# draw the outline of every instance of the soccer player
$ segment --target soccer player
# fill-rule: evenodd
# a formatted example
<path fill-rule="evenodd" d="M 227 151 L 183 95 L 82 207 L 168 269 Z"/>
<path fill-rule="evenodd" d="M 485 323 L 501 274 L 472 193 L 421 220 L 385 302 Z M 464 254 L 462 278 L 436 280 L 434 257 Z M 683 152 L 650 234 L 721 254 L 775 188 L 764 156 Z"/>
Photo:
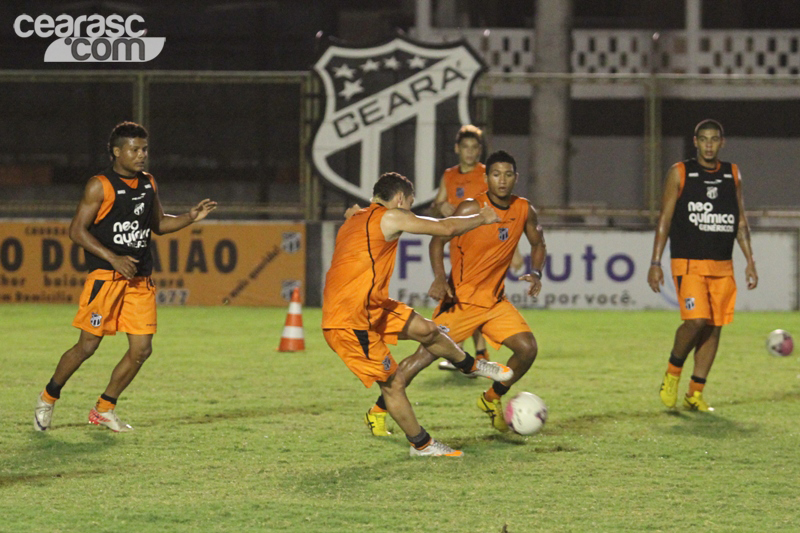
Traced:
<path fill-rule="evenodd" d="M 435 209 L 444 217 L 451 216 L 460 203 L 468 198 L 474 198 L 486 191 L 485 172 L 485 166 L 479 161 L 482 151 L 482 143 L 483 137 L 482 130 L 472 125 L 465 125 L 460 128 L 456 136 L 455 151 L 458 157 L 459 165 L 446 169 L 442 177 L 434 204 Z"/>
<path fill-rule="evenodd" d="M 150 243 L 151 232 L 159 235 L 174 232 L 203 219 L 216 208 L 216 203 L 206 198 L 182 216 L 164 215 L 154 177 L 144 171 L 148 155 L 148 134 L 145 128 L 133 122 L 122 122 L 113 129 L 108 145 L 111 161 L 111 168 L 89 179 L 69 230 L 70 238 L 84 249 L 89 272 L 79 302 L 79 309 L 72 325 L 81 330 L 78 342 L 63 354 L 52 377 L 39 397 L 35 409 L 34 428 L 39 431 L 50 429 L 55 402 L 60 398 L 62 388 L 81 364 L 94 354 L 105 335 L 114 335 L 119 331 L 127 333 L 129 348 L 112 373 L 109 383 L 89 413 L 88 422 L 119 432 L 132 431 L 132 427 L 119 419 L 115 409 L 119 397 L 136 375 L 152 351 L 152 337 L 157 328 L 155 287 L 150 277 L 153 264 Z"/>
<path fill-rule="evenodd" d="M 435 357 L 445 357 L 463 372 L 475 372 L 484 377 L 501 380 L 510 379 L 514 374 L 508 367 L 487 361 L 478 361 L 464 352 L 431 321 L 422 317 L 407 305 L 389 298 L 388 289 L 395 262 L 398 240 L 402 232 L 444 236 L 459 235 L 480 226 L 493 227 L 499 218 L 491 207 L 486 206 L 469 215 L 439 219 L 417 216 L 410 211 L 414 198 L 413 184 L 406 178 L 396 173 L 386 173 L 374 184 L 372 204 L 349 216 L 338 232 L 331 266 L 327 273 L 323 297 L 322 332 L 329 345 L 367 388 L 377 381 L 381 390 L 383 402 L 381 408 L 390 413 L 411 444 L 410 456 L 462 456 L 461 452 L 433 439 L 419 424 L 406 394 L 404 377 L 397 372 L 397 365 L 385 343 L 396 344 L 397 339 L 412 339 L 421 343 Z"/>
<path fill-rule="evenodd" d="M 524 232 L 531 245 L 531 273 L 518 278 L 529 282 L 528 295 L 537 296 L 541 288 L 541 271 L 546 258 L 546 249 L 542 230 L 535 210 L 528 200 L 511 194 L 518 177 L 515 159 L 505 151 L 496 151 L 486 161 L 488 191 L 460 204 L 454 214 L 458 216 L 467 216 L 482 212 L 481 205 L 489 204 L 500 220 L 498 224 L 481 227 L 459 236 L 436 236 L 430 242 L 430 259 L 436 276 L 428 294 L 441 301 L 434 313 L 434 322 L 456 342 L 462 342 L 479 327 L 495 348 L 505 345 L 513 352 L 507 364 L 513 371 L 513 378 L 498 380 L 477 398 L 478 407 L 488 415 L 494 428 L 502 433 L 509 430 L 504 418 L 501 398 L 528 370 L 536 358 L 538 347 L 534 336 L 524 319 L 504 294 L 504 280 L 518 242 Z M 416 353 L 401 362 L 399 372 L 407 384 L 436 358 L 422 345 Z M 448 279 L 444 266 L 444 246 L 449 240 L 450 244 L 452 269 Z M 384 400 L 379 398 L 376 407 Z"/>
<path fill-rule="evenodd" d="M 679 380 L 687 355 L 694 349 L 694 367 L 683 405 L 687 409 L 706 412 L 714 411 L 703 397 L 704 386 L 717 352 L 722 326 L 732 322 L 737 291 L 733 273 L 732 254 L 734 239 L 738 242 L 747 262 L 745 273 L 748 290 L 757 288 L 758 278 L 750 242 L 750 230 L 745 214 L 740 172 L 737 165 L 719 160 L 719 153 L 725 142 L 723 126 L 715 120 L 705 119 L 696 126 L 693 141 L 696 148 L 696 158 L 673 164 L 666 176 L 660 216 L 656 231 L 647 282 L 655 293 L 664 283 L 661 258 L 668 237 L 670 242 L 671 270 L 678 298 L 682 323 L 677 329 L 665 376 L 660 391 L 660 399 L 669 408 L 676 406 Z"/>
<path fill-rule="evenodd" d="M 444 171 L 433 207 L 443 216 L 450 216 L 462 201 L 475 197 L 487 191 L 485 175 L 486 171 L 485 165 L 480 162 L 483 146 L 483 131 L 472 124 L 461 126 L 457 134 L 454 150 L 458 158 L 458 164 Z M 475 347 L 475 356 L 480 359 L 488 359 L 485 340 L 480 331 L 476 330 L 472 336 Z M 523 266 L 523 259 L 520 253 L 516 249 L 512 263 L 512 270 L 517 270 Z M 439 363 L 439 368 L 443 370 L 457 370 L 448 360 L 444 360 Z"/>

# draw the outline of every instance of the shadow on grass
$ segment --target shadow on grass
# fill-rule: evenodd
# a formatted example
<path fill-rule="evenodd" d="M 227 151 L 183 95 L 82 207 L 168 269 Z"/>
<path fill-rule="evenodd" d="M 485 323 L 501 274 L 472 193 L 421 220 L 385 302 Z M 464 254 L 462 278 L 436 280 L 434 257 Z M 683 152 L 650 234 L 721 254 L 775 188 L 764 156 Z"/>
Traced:
<path fill-rule="evenodd" d="M 79 469 L 85 465 L 97 466 L 97 462 L 87 462 L 86 456 L 105 453 L 118 443 L 116 435 L 108 430 L 102 431 L 92 428 L 89 434 L 92 440 L 81 442 L 68 442 L 59 438 L 57 428 L 44 432 L 35 432 L 27 450 L 13 457 L 4 465 L 4 470 L 11 472 L 0 476 L 0 488 L 33 482 L 101 475 L 108 473 L 105 469 Z M 46 468 L 47 472 L 19 473 L 21 472 Z M 84 425 L 70 424 L 57 427 L 62 428 L 73 426 L 85 427 Z"/>

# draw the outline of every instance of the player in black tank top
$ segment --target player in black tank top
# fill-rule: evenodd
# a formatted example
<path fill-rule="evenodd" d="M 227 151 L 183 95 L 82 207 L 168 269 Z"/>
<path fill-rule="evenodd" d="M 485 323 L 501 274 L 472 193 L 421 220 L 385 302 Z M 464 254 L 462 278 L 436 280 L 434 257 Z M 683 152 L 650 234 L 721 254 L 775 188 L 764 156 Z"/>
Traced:
<path fill-rule="evenodd" d="M 115 415 L 116 400 L 132 380 L 152 351 L 152 336 L 156 329 L 155 292 L 150 276 L 152 268 L 150 245 L 151 234 L 171 233 L 203 219 L 216 208 L 216 202 L 207 199 L 200 202 L 188 212 L 179 216 L 164 215 L 155 182 L 144 170 L 147 159 L 147 131 L 140 125 L 125 121 L 114 128 L 107 146 L 113 163 L 109 170 L 91 178 L 88 182 L 69 231 L 70 239 L 84 248 L 90 273 L 83 291 L 79 311 L 73 324 L 81 330 L 78 342 L 63 354 L 51 379 L 39 397 L 35 409 L 34 428 L 42 432 L 50 427 L 54 405 L 66 381 L 97 349 L 104 335 L 122 331 L 128 333 L 129 349 L 114 370 L 108 385 L 89 415 L 89 422 L 107 427 L 117 432 L 133 430 Z"/>
<path fill-rule="evenodd" d="M 656 232 L 647 283 L 657 293 L 665 281 L 660 261 L 668 238 L 683 322 L 676 332 L 667 371 L 662 382 L 660 398 L 667 407 L 676 406 L 678 382 L 684 362 L 691 351 L 695 351 L 693 373 L 683 405 L 690 410 L 713 411 L 702 395 L 706 380 L 716 355 L 722 326 L 732 320 L 736 291 L 732 273 L 732 252 L 734 239 L 738 241 L 747 261 L 745 272 L 748 289 L 757 287 L 758 278 L 750 242 L 750 230 L 745 214 L 738 169 L 736 165 L 718 160 L 718 154 L 724 143 L 724 131 L 718 121 L 707 119 L 696 125 L 694 139 L 697 157 L 672 166 L 665 181 L 661 212 Z"/>

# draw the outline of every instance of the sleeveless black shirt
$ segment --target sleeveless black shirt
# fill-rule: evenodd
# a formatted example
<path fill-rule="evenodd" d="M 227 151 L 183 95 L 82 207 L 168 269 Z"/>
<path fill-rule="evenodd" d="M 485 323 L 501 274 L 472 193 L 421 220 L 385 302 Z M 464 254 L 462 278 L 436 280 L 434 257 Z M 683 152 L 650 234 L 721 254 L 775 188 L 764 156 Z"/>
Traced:
<path fill-rule="evenodd" d="M 703 167 L 694 158 L 684 161 L 686 175 L 682 192 L 676 202 L 669 235 L 671 257 L 685 259 L 731 260 L 734 241 L 737 234 L 740 213 L 737 198 L 737 189 L 732 164 L 728 162 L 721 162 L 716 170 L 712 171 Z"/>
<path fill-rule="evenodd" d="M 126 184 L 112 168 L 99 175 L 107 178 L 114 191 L 113 206 L 103 219 L 89 226 L 88 231 L 106 247 L 117 255 L 130 256 L 138 260 L 136 276 L 150 276 L 153 264 L 150 246 L 151 232 L 151 220 L 155 197 L 155 191 L 147 173 L 139 172 L 133 177 L 138 178 L 137 188 L 133 188 Z M 114 270 L 110 263 L 86 250 L 85 254 L 87 266 L 90 272 L 97 269 Z"/>

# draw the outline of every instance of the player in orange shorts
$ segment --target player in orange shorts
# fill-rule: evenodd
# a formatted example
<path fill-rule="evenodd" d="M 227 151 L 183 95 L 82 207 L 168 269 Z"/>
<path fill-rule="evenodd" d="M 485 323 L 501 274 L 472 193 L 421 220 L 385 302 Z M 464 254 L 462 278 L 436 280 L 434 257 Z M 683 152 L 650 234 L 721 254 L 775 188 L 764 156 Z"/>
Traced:
<path fill-rule="evenodd" d="M 121 421 L 115 411 L 117 399 L 133 379 L 152 351 L 152 337 L 157 329 L 155 287 L 150 277 L 153 262 L 150 245 L 151 232 L 157 234 L 171 233 L 203 219 L 216 208 L 216 202 L 205 199 L 181 216 L 165 215 L 160 202 L 156 182 L 152 176 L 144 171 L 148 153 L 147 131 L 137 123 L 123 122 L 114 127 L 107 147 L 113 164 L 106 171 L 89 179 L 69 231 L 70 238 L 84 249 L 89 273 L 79 300 L 79 310 L 72 324 L 81 330 L 78 342 L 63 354 L 50 381 L 37 399 L 33 428 L 41 432 L 50 428 L 55 403 L 60 397 L 62 387 L 83 362 L 93 355 L 105 335 L 114 335 L 118 331 L 128 333 L 129 349 L 113 371 L 109 383 L 89 413 L 89 422 L 106 427 L 116 432 L 133 430 L 131 426 Z"/>
<path fill-rule="evenodd" d="M 394 268 L 398 240 L 403 231 L 418 234 L 449 236 L 458 235 L 483 225 L 493 226 L 498 219 L 495 211 L 488 206 L 471 215 L 436 219 L 417 216 L 410 211 L 414 198 L 413 186 L 407 178 L 395 173 L 385 173 L 374 185 L 372 203 L 366 208 L 348 211 L 349 216 L 338 231 L 331 265 L 327 273 L 323 297 L 322 332 L 329 345 L 367 388 L 377 381 L 384 400 L 380 408 L 384 414 L 388 411 L 411 443 L 410 456 L 462 456 L 461 452 L 433 439 L 419 424 L 406 394 L 404 377 L 397 372 L 397 365 L 386 344 L 395 344 L 399 338 L 417 340 L 436 357 L 445 357 L 463 372 L 474 372 L 493 379 L 508 379 L 514 374 L 508 367 L 487 361 L 478 361 L 464 352 L 430 320 L 423 318 L 406 305 L 388 297 L 389 282 Z"/>
<path fill-rule="evenodd" d="M 469 124 L 461 127 L 457 133 L 454 150 L 458 158 L 458 164 L 445 170 L 442 176 L 437 194 L 433 204 L 433 209 L 443 216 L 451 216 L 462 201 L 476 197 L 487 191 L 486 174 L 486 167 L 480 161 L 483 145 L 483 134 L 482 130 L 473 125 Z M 485 339 L 478 329 L 472 335 L 475 351 L 475 357 L 479 358 L 488 359 Z M 515 250 L 511 266 L 513 271 L 517 271 L 523 266 L 524 262 L 519 250 Z M 444 360 L 439 363 L 439 368 L 443 370 L 457 370 L 448 360 Z"/>
<path fill-rule="evenodd" d="M 676 332 L 667 370 L 662 382 L 659 398 L 669 408 L 676 406 L 679 377 L 688 354 L 694 349 L 694 368 L 683 405 L 687 409 L 706 412 L 713 411 L 702 394 L 717 352 L 722 326 L 732 322 L 737 291 L 733 275 L 732 253 L 734 240 L 738 241 L 747 262 L 745 273 L 748 289 L 757 287 L 758 278 L 750 242 L 750 229 L 746 218 L 741 187 L 741 174 L 737 165 L 719 160 L 719 151 L 724 145 L 723 126 L 715 120 L 707 119 L 696 125 L 693 139 L 697 152 L 696 158 L 677 163 L 670 168 L 665 181 L 661 212 L 656 232 L 647 283 L 657 293 L 664 282 L 661 258 L 668 237 L 670 241 L 671 268 L 683 322 Z"/>
<path fill-rule="evenodd" d="M 509 431 L 504 418 L 501 398 L 529 369 L 535 360 L 538 348 L 535 338 L 525 320 L 504 294 L 504 279 L 521 236 L 525 234 L 531 245 L 531 274 L 524 275 L 519 279 L 531 282 L 527 294 L 537 296 L 541 288 L 541 271 L 547 254 L 542 230 L 535 210 L 528 200 L 511 194 L 518 177 L 515 159 L 503 150 L 490 155 L 487 160 L 487 177 L 488 191 L 471 200 L 461 203 L 455 212 L 456 216 L 472 215 L 480 210 L 480 205 L 489 204 L 501 221 L 496 225 L 482 227 L 453 238 L 436 236 L 430 242 L 430 256 L 435 278 L 428 295 L 441 301 L 434 314 L 434 322 L 456 342 L 462 342 L 478 328 L 497 350 L 503 344 L 513 351 L 507 365 L 515 372 L 513 378 L 496 382 L 477 399 L 478 407 L 490 417 L 491 425 L 499 431 Z M 415 354 L 401 362 L 399 372 L 408 383 L 436 358 L 422 345 Z M 444 267 L 444 245 L 449 239 L 452 269 L 448 280 Z"/>

